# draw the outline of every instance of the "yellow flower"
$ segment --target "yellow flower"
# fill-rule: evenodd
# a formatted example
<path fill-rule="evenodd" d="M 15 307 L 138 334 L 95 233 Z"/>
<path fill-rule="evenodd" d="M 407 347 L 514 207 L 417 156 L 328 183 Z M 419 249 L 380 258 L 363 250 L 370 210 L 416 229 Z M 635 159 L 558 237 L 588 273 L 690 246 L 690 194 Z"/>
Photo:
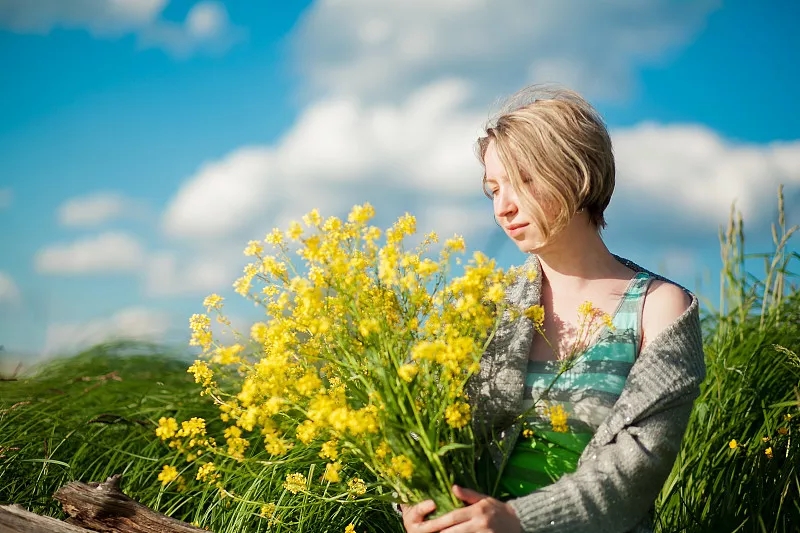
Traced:
<path fill-rule="evenodd" d="M 391 453 L 391 449 L 388 444 L 383 440 L 375 451 L 375 455 L 378 460 L 382 460 Z"/>
<path fill-rule="evenodd" d="M 306 480 L 305 476 L 301 473 L 293 473 L 287 475 L 284 483 L 283 488 L 293 494 L 305 490 L 306 486 Z"/>
<path fill-rule="evenodd" d="M 463 236 L 454 236 L 453 238 L 447 239 L 444 243 L 444 248 L 445 252 L 449 253 L 458 252 L 464 252 L 466 248 L 465 242 Z"/>
<path fill-rule="evenodd" d="M 172 438 L 176 433 L 178 429 L 178 425 L 176 420 L 172 418 L 161 417 L 158 422 L 158 426 L 155 431 L 156 436 L 157 436 L 162 440 L 166 440 Z"/>
<path fill-rule="evenodd" d="M 351 494 L 356 496 L 360 496 L 366 493 L 367 488 L 365 482 L 356 476 L 348 481 L 348 490 Z"/>
<path fill-rule="evenodd" d="M 773 455 L 772 447 L 768 447 L 765 451 L 765 455 L 770 459 L 772 459 Z"/>
<path fill-rule="evenodd" d="M 353 207 L 348 217 L 349 222 L 361 225 L 366 223 L 375 216 L 375 211 L 371 204 L 367 203 L 361 205 L 357 205 Z"/>
<path fill-rule="evenodd" d="M 320 457 L 329 459 L 334 461 L 338 456 L 338 442 L 335 440 L 329 440 L 321 445 L 321 450 L 319 454 Z"/>
<path fill-rule="evenodd" d="M 303 229 L 301 225 L 296 221 L 292 221 L 289 226 L 289 228 L 286 233 L 287 238 L 293 241 L 299 240 L 303 233 Z"/>
<path fill-rule="evenodd" d="M 302 217 L 303 221 L 307 227 L 319 227 L 322 221 L 319 211 L 315 208 L 307 214 Z"/>
<path fill-rule="evenodd" d="M 193 374 L 196 382 L 201 384 L 205 387 L 210 386 L 213 378 L 213 372 L 204 361 L 196 360 L 186 371 Z"/>
<path fill-rule="evenodd" d="M 419 367 L 414 364 L 404 364 L 398 368 L 398 374 L 401 379 L 406 382 L 411 382 L 419 371 Z"/>
<path fill-rule="evenodd" d="M 523 430 L 523 437 L 525 438 L 529 438 L 533 437 L 534 433 L 534 431 L 528 428 L 527 428 Z"/>
<path fill-rule="evenodd" d="M 787 435 L 789 431 L 787 427 L 781 427 L 776 431 L 781 435 Z"/>
<path fill-rule="evenodd" d="M 252 240 L 248 242 L 248 244 L 244 251 L 244 256 L 252 256 L 261 255 L 263 252 L 263 247 L 260 241 Z"/>
<path fill-rule="evenodd" d="M 216 294 L 211 294 L 205 298 L 203 302 L 203 306 L 206 307 L 208 313 L 212 309 L 219 309 L 220 306 L 224 299 L 224 298 Z"/>
<path fill-rule="evenodd" d="M 323 479 L 331 483 L 337 483 L 341 480 L 340 473 L 342 466 L 341 462 L 327 463 L 325 471 L 323 475 Z"/>
<path fill-rule="evenodd" d="M 545 311 L 543 306 L 539 305 L 535 305 L 530 307 L 523 312 L 524 316 L 532 321 L 536 327 L 541 328 L 543 324 L 545 317 Z"/>
<path fill-rule="evenodd" d="M 449 425 L 454 428 L 459 429 L 467 425 L 470 420 L 470 407 L 468 403 L 464 402 L 458 402 L 447 407 L 445 411 L 445 418 L 448 424 Z"/>
<path fill-rule="evenodd" d="M 391 471 L 400 477 L 406 479 L 410 479 L 413 473 L 414 469 L 412 461 L 404 455 L 399 455 L 391 458 Z"/>
<path fill-rule="evenodd" d="M 739 446 L 737 441 L 734 439 L 732 439 L 729 443 L 730 450 L 731 449 L 735 449 Z"/>
<path fill-rule="evenodd" d="M 568 416 L 562 405 L 559 404 L 545 409 L 546 416 L 549 416 L 553 432 L 567 433 L 569 429 L 567 424 Z"/>
<path fill-rule="evenodd" d="M 283 244 L 283 234 L 279 228 L 274 228 L 264 239 L 266 243 L 276 246 Z"/>
<path fill-rule="evenodd" d="M 166 485 L 175 480 L 179 477 L 178 471 L 174 466 L 168 465 L 164 465 L 161 472 L 158 475 L 158 480 L 162 482 L 163 485 Z"/>
<path fill-rule="evenodd" d="M 273 516 L 275 512 L 276 508 L 276 503 L 268 503 L 263 505 L 262 504 L 259 515 L 265 518 L 269 518 Z"/>
<path fill-rule="evenodd" d="M 767 442 L 771 439 L 770 438 L 769 436 L 762 437 L 761 441 L 765 443 Z"/>
<path fill-rule="evenodd" d="M 344 531 L 344 533 L 355 533 L 355 527 L 353 523 L 351 523 L 347 525 Z"/>
<path fill-rule="evenodd" d="M 206 463 L 201 465 L 196 475 L 196 479 L 199 481 L 204 481 L 210 484 L 212 484 L 219 479 L 219 475 L 216 471 L 216 466 L 212 463 Z"/>
<path fill-rule="evenodd" d="M 793 416 L 792 414 L 785 414 L 784 417 L 784 421 L 788 422 L 792 420 Z"/>

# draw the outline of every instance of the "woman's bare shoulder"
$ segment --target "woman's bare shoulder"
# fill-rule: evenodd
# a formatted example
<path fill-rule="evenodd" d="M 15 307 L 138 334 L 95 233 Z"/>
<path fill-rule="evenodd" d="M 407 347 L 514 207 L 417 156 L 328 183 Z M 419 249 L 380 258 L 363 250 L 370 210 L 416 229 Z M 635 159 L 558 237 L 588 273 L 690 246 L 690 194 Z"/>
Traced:
<path fill-rule="evenodd" d="M 650 285 L 644 303 L 642 314 L 642 330 L 643 334 L 642 349 L 650 340 L 655 339 L 658 334 L 682 315 L 690 306 L 692 302 L 692 296 L 685 290 L 676 284 L 662 280 L 654 280 Z"/>

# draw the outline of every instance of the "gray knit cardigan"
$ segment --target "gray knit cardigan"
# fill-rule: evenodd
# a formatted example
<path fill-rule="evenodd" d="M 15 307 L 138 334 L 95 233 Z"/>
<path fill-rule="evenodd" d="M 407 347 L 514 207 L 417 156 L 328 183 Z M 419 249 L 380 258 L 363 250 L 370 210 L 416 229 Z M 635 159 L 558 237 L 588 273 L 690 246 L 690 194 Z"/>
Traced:
<path fill-rule="evenodd" d="M 691 306 L 643 349 L 632 368 L 620 397 L 585 449 L 574 473 L 564 475 L 555 483 L 509 502 L 519 517 L 524 533 L 652 532 L 652 511 L 654 502 L 676 459 L 693 404 L 705 375 L 705 368 L 697 297 L 692 296 Z M 522 411 L 524 383 L 529 351 L 534 332 L 531 320 L 520 318 L 502 323 L 481 361 L 481 370 L 468 384 L 467 389 L 473 408 L 473 419 L 478 437 L 490 442 L 487 449 L 496 467 L 501 465 L 506 452 L 512 450 L 521 428 L 515 420 Z M 537 272 L 532 281 L 522 274 L 509 289 L 509 300 L 523 308 L 540 303 L 542 268 L 536 256 L 531 256 L 522 268 Z M 621 258 L 616 258 L 633 270 L 647 272 L 657 279 L 665 279 Z"/>

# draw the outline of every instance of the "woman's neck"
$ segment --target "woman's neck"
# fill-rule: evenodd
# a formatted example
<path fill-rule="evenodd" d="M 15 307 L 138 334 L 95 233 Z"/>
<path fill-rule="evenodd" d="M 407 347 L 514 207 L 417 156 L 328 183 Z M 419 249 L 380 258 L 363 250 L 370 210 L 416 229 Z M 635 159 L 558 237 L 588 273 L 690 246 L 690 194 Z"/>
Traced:
<path fill-rule="evenodd" d="M 544 279 L 550 286 L 571 291 L 581 290 L 595 280 L 602 279 L 628 279 L 632 272 L 616 259 L 607 248 L 596 229 L 580 217 L 576 216 L 559 234 L 537 252 L 541 265 Z"/>

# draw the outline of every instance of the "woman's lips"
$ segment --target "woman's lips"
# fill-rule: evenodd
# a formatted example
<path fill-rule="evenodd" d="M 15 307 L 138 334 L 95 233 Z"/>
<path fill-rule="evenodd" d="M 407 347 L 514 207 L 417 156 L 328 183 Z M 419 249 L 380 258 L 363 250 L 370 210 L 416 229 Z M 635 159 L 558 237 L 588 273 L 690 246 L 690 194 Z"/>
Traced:
<path fill-rule="evenodd" d="M 522 223 L 520 224 L 514 224 L 507 226 L 507 229 L 509 236 L 514 237 L 518 236 L 523 232 L 524 228 L 528 226 L 528 223 Z"/>

